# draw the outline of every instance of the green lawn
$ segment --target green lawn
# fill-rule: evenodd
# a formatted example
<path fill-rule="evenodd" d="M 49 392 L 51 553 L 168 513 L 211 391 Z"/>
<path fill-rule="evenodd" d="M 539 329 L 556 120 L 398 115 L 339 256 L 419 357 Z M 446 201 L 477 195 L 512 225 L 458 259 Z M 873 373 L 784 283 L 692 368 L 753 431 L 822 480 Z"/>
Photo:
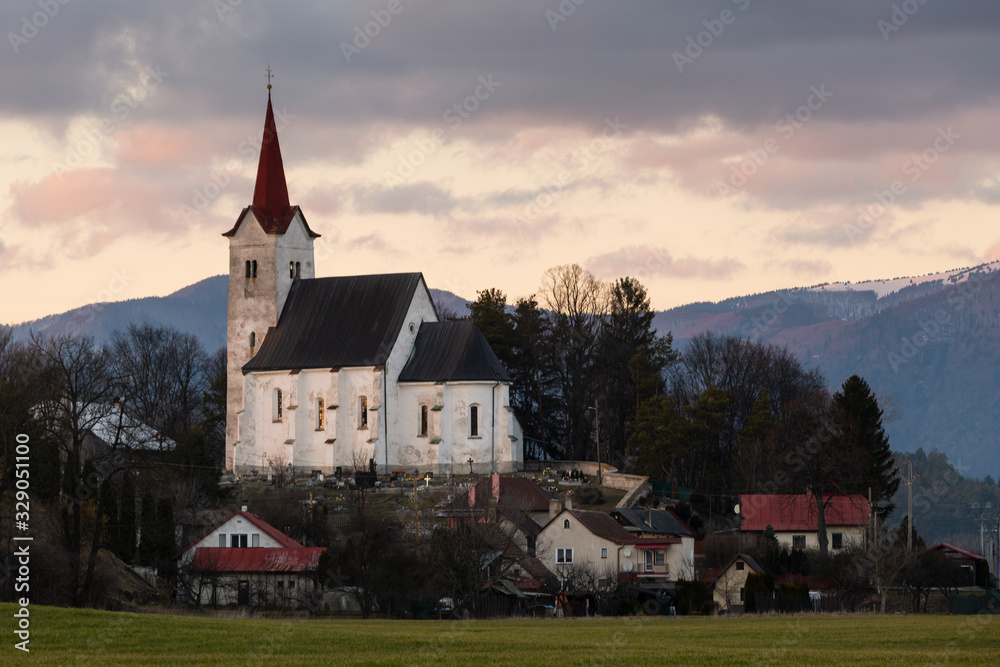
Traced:
<path fill-rule="evenodd" d="M 0 648 L 0 664 L 166 664 L 175 665 L 213 663 L 273 665 L 333 663 L 344 664 L 569 665 L 710 664 L 735 665 L 784 664 L 997 664 L 1000 659 L 1000 616 L 786 616 L 730 618 L 632 618 L 463 621 L 253 620 L 143 614 L 122 614 L 83 610 L 31 607 L 31 656 L 14 649 L 15 636 L 8 630 L 3 633 L 6 645 Z M 13 606 L 5 603 L 0 612 L 11 629 Z"/>

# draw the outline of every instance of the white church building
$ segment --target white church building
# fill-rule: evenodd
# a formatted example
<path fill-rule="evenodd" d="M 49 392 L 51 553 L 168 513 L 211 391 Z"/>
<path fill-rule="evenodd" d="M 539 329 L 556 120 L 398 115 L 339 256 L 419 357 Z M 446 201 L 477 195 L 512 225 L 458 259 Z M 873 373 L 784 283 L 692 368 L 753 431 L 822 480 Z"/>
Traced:
<path fill-rule="evenodd" d="M 266 119 L 253 200 L 226 235 L 230 245 L 228 309 L 228 377 L 226 451 L 226 469 L 238 474 L 291 468 L 295 473 L 367 467 L 372 459 L 382 473 L 397 468 L 442 473 L 472 469 L 478 473 L 516 471 L 523 460 L 523 432 L 509 404 L 510 378 L 476 325 L 468 321 L 440 322 L 422 273 L 411 273 L 315 278 L 313 244 L 320 235 L 312 231 L 299 207 L 290 205 L 269 91 Z"/>

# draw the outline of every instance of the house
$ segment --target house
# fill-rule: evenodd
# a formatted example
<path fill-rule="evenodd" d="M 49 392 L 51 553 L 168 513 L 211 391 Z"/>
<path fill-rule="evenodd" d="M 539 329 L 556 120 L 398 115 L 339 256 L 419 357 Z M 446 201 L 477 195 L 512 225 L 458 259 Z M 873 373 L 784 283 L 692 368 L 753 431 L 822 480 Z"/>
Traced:
<path fill-rule="evenodd" d="M 926 550 L 929 552 L 938 551 L 961 568 L 965 573 L 961 586 L 976 586 L 984 588 L 995 587 L 995 581 L 991 584 L 991 575 L 987 559 L 982 556 L 947 543 L 940 543 Z"/>
<path fill-rule="evenodd" d="M 523 457 L 523 433 L 509 403 L 510 378 L 478 328 L 472 322 L 440 322 L 422 273 L 404 273 L 317 278 L 313 244 L 320 235 L 311 229 L 300 207 L 290 205 L 269 91 L 264 130 L 252 204 L 242 210 L 233 228 L 223 234 L 229 241 L 229 286 L 227 320 L 227 382 L 226 468 L 238 474 L 256 471 L 333 472 L 337 467 L 364 468 L 372 462 L 385 474 L 397 467 L 442 473 L 458 471 L 468 465 L 478 472 L 510 471 L 519 468 Z"/>
<path fill-rule="evenodd" d="M 814 497 L 807 495 L 744 494 L 740 496 L 740 532 L 763 534 L 769 525 L 773 530 L 780 544 L 793 549 L 813 549 L 819 547 L 817 513 Z M 868 500 L 863 495 L 828 495 L 824 514 L 828 544 L 831 551 L 836 551 L 850 544 L 863 542 L 870 519 Z"/>
<path fill-rule="evenodd" d="M 743 613 L 746 602 L 746 579 L 750 572 L 764 576 L 764 571 L 751 556 L 739 552 L 724 567 L 717 571 L 711 579 L 711 584 L 714 602 L 720 611 L 737 614 Z"/>
<path fill-rule="evenodd" d="M 316 580 L 320 558 L 325 549 L 305 547 L 244 508 L 240 511 L 233 513 L 175 556 L 178 567 L 178 599 L 189 604 L 219 606 L 236 605 L 243 606 L 300 608 L 320 592 Z"/>
<path fill-rule="evenodd" d="M 562 581 L 567 581 L 582 573 L 595 579 L 612 579 L 624 574 L 636 574 L 640 561 L 635 546 L 636 538 L 605 512 L 573 509 L 568 498 L 565 506 L 552 517 L 542 529 L 537 538 L 539 559 Z"/>
<path fill-rule="evenodd" d="M 610 514 L 627 531 L 636 537 L 635 545 L 639 555 L 637 571 L 639 579 L 659 578 L 668 581 L 676 581 L 681 578 L 694 579 L 695 547 L 694 533 L 688 525 L 671 511 L 648 508 L 616 509 Z"/>

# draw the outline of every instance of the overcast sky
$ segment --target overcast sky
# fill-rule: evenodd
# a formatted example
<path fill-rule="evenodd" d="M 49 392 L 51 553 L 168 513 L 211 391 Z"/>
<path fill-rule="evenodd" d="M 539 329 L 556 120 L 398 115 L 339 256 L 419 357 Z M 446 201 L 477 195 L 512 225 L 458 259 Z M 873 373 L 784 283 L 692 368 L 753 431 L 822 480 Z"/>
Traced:
<path fill-rule="evenodd" d="M 289 195 L 317 233 L 317 276 L 422 270 L 430 285 L 474 299 L 476 290 L 498 286 L 512 299 L 535 292 L 547 267 L 576 262 L 603 278 L 639 276 L 657 308 L 827 281 L 918 275 L 1000 259 L 1000 3 L 951 0 L 839 0 L 835 2 L 724 0 L 624 2 L 620 0 L 295 2 L 210 0 L 145 3 L 105 0 L 19 0 L 2 3 L 0 120 L 0 322 L 16 323 L 93 302 L 165 294 L 228 269 L 226 232 L 250 200 L 267 98 L 265 68 L 269 62 Z"/>

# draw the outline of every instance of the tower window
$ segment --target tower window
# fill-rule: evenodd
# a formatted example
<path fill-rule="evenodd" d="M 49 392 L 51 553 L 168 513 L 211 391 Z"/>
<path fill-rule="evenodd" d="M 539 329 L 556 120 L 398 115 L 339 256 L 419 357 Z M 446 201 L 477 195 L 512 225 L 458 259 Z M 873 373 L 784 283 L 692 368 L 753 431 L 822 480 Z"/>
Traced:
<path fill-rule="evenodd" d="M 317 430 L 325 430 L 325 402 L 323 398 L 317 398 Z"/>
<path fill-rule="evenodd" d="M 290 278 L 295 278 L 294 262 L 289 261 L 289 272 Z"/>
<path fill-rule="evenodd" d="M 251 262 L 252 276 L 250 276 L 254 279 L 256 279 L 257 275 L 257 262 L 258 261 L 254 260 Z"/>
<path fill-rule="evenodd" d="M 418 435 L 425 437 L 428 435 L 428 409 L 427 405 L 420 405 L 419 418 L 419 428 Z"/>
<path fill-rule="evenodd" d="M 359 396 L 359 429 L 368 429 L 368 411 L 367 396 Z"/>
<path fill-rule="evenodd" d="M 476 404 L 470 405 L 469 414 L 469 437 L 480 437 L 480 431 L 481 433 L 479 418 L 480 420 L 480 406 Z"/>
<path fill-rule="evenodd" d="M 273 403 L 272 418 L 274 422 L 281 422 L 283 413 L 282 397 L 282 393 L 281 389 L 275 389 L 273 395 Z"/>
<path fill-rule="evenodd" d="M 255 352 L 255 332 L 251 332 L 249 341 L 250 343 L 250 355 L 253 356 Z"/>
<path fill-rule="evenodd" d="M 245 263 L 245 276 L 247 279 L 251 278 L 251 263 L 248 259 Z"/>
<path fill-rule="evenodd" d="M 295 262 L 295 278 L 297 279 L 301 278 L 301 263 L 299 262 Z"/>

